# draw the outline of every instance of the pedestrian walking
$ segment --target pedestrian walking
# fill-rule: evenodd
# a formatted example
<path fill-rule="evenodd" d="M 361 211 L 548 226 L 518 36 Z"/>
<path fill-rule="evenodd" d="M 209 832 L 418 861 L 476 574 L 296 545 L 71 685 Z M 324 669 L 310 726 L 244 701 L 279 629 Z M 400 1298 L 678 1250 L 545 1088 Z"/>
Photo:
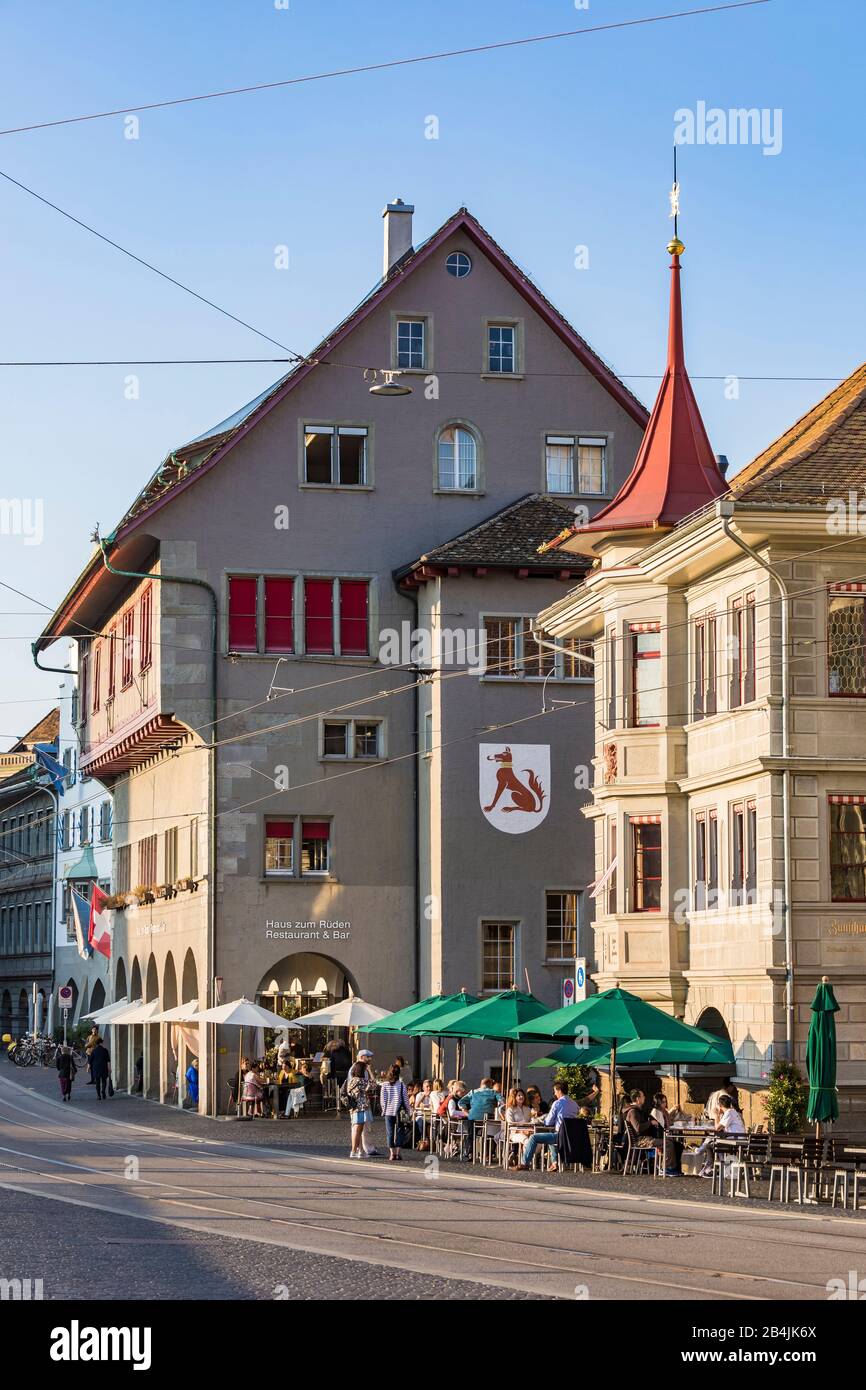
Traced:
<path fill-rule="evenodd" d="M 88 1072 L 90 1072 L 90 1060 L 91 1054 L 95 1046 L 102 1042 L 98 1027 L 95 1023 L 85 1041 L 85 1054 L 87 1061 Z M 90 1074 L 87 1084 L 90 1085 L 94 1084 L 94 1078 Z"/>
<path fill-rule="evenodd" d="M 72 1085 L 76 1070 L 74 1055 L 70 1046 L 66 1044 L 62 1044 L 57 1051 L 55 1062 L 57 1070 L 60 1089 L 63 1101 L 67 1102 L 71 1100 Z"/>
<path fill-rule="evenodd" d="M 95 1085 L 97 1099 L 105 1099 L 110 1075 L 110 1055 L 104 1043 L 100 1040 L 93 1048 L 90 1055 L 90 1070 Z"/>
<path fill-rule="evenodd" d="M 380 1090 L 380 1104 L 385 1120 L 387 1140 L 389 1151 L 389 1161 L 401 1161 L 401 1145 L 403 1125 L 402 1118 L 404 1112 L 409 1117 L 410 1103 L 406 1087 L 401 1078 L 401 1068 L 395 1063 L 390 1066 Z"/>

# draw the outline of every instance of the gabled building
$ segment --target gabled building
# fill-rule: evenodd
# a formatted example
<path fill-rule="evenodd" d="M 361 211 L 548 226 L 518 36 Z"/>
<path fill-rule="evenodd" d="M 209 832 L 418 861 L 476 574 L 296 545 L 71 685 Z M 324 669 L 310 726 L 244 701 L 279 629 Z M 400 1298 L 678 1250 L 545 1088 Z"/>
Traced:
<path fill-rule="evenodd" d="M 535 554 L 551 524 L 561 528 L 578 505 L 590 516 L 614 495 L 633 463 L 647 417 L 642 405 L 465 208 L 415 249 L 411 207 L 397 200 L 384 209 L 384 276 L 356 309 L 280 382 L 234 416 L 169 454 L 112 533 L 101 542 L 39 639 L 36 655 L 65 635 L 79 640 L 80 770 L 106 783 L 114 797 L 114 887 L 129 903 L 115 918 L 112 996 L 207 1004 L 246 993 L 294 1011 L 353 991 L 380 1005 L 398 1007 L 432 987 L 486 989 L 529 970 L 534 989 L 558 1003 L 564 966 L 546 962 L 547 911 L 573 954 L 578 897 L 591 874 L 590 838 L 574 811 L 587 794 L 573 768 L 588 759 L 589 709 L 569 724 L 546 705 L 585 689 L 585 669 L 558 659 L 544 670 L 533 646 L 527 618 L 583 573 L 583 561 Z M 402 637 L 426 623 L 457 629 L 467 641 L 493 623 L 504 669 L 433 670 Z M 177 1066 L 166 1024 L 118 1032 L 115 1071 L 121 1076 L 143 1052 L 146 1095 L 167 1095 Z M 508 746 L 532 745 L 540 761 L 512 767 L 517 780 L 533 775 L 543 785 L 543 811 L 521 812 L 506 789 L 492 812 L 480 796 L 488 774 L 505 779 Z M 201 1040 L 202 1106 L 224 1106 L 229 1062 Z M 524 885 L 540 862 L 549 887 L 570 894 L 555 905 Z"/>
<path fill-rule="evenodd" d="M 57 791 L 42 772 L 36 758 L 37 746 L 56 753 L 59 730 L 59 711 L 54 709 L 13 745 L 6 756 L 22 760 L 19 768 L 0 780 L 0 1032 L 18 1035 L 32 1028 L 39 1014 L 45 1024 L 53 981 L 54 912 L 57 858 L 56 815 Z"/>
<path fill-rule="evenodd" d="M 586 812 L 595 829 L 595 978 L 600 989 L 619 983 L 694 1023 L 731 1038 L 737 1060 L 736 1084 L 760 1093 L 774 1059 L 791 1057 L 803 1065 L 811 996 L 823 974 L 831 977 L 841 1006 L 838 1026 L 840 1107 L 846 1126 L 866 1122 L 866 764 L 859 741 L 866 731 L 866 538 L 861 523 L 866 472 L 866 368 L 861 367 L 727 485 L 715 463 L 688 380 L 683 356 L 679 283 L 681 243 L 673 242 L 668 366 L 632 473 L 613 501 L 586 525 L 571 524 L 542 547 L 542 554 L 587 558 L 594 566 L 584 583 L 541 613 L 538 625 L 554 642 L 592 641 L 595 655 L 595 741 L 593 802 Z"/>

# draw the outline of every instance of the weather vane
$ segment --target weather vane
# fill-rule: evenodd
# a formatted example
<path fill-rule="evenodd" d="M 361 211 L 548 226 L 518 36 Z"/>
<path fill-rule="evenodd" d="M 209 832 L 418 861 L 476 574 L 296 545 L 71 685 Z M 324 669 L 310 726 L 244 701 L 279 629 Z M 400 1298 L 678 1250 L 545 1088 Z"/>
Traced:
<path fill-rule="evenodd" d="M 674 219 L 674 237 L 668 245 L 668 250 L 673 254 L 679 255 L 685 249 L 678 236 L 678 217 L 680 210 L 680 187 L 677 177 L 677 155 L 676 146 L 673 148 L 673 183 L 669 194 L 670 208 L 669 216 Z"/>

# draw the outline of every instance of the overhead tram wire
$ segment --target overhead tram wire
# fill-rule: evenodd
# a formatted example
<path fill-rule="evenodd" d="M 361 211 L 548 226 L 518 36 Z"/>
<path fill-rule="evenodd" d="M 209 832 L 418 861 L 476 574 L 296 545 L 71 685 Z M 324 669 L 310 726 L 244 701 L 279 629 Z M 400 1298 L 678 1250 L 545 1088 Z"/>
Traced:
<path fill-rule="evenodd" d="M 0 368 L 73 368 L 220 365 L 296 365 L 299 360 L 318 366 L 363 371 L 371 369 L 359 364 L 312 358 L 174 358 L 130 358 L 111 359 L 0 360 Z M 780 375 L 746 374 L 733 371 L 722 373 L 689 373 L 692 381 L 727 381 L 734 379 L 740 382 L 818 383 L 837 384 L 845 379 L 844 373 L 832 376 L 816 375 Z M 528 371 L 523 373 L 524 377 L 552 378 L 578 381 L 583 379 L 579 373 Z M 661 380 L 663 372 L 639 373 L 616 371 L 616 376 L 623 380 Z M 456 376 L 478 376 L 477 369 L 439 369 L 431 374 L 439 377 Z"/>
<path fill-rule="evenodd" d="M 487 734 L 492 734 L 564 709 L 588 708 L 594 705 L 595 694 L 588 694 L 586 698 L 578 700 L 557 700 L 554 706 L 539 710 L 515 720 L 488 725 L 433 747 L 429 750 L 421 748 L 410 753 L 372 760 L 360 767 L 332 773 L 289 788 L 292 793 L 328 783 L 356 772 L 367 771 L 431 752 Z M 188 753 L 235 744 L 258 736 L 263 733 L 276 732 L 345 711 L 349 705 L 331 710 L 317 711 L 285 721 L 268 729 L 257 729 L 210 744 L 206 742 L 191 744 L 171 750 L 171 755 L 175 757 Z M 187 812 L 174 812 L 164 815 L 131 818 L 117 823 L 125 825 L 189 818 L 201 815 L 201 807 Z M 425 682 L 418 681 L 355 703 L 363 704 L 414 689 Z M 230 814 L 269 799 L 283 789 L 277 788 L 274 792 L 235 807 L 224 808 L 218 815 Z M 755 663 L 754 674 L 767 671 L 772 672 L 778 657 L 771 653 L 766 660 Z M 442 681 L 478 674 L 471 670 L 432 673 Z M 661 683 L 645 692 L 650 693 L 682 688 L 682 681 Z M 91 797 L 85 798 L 73 808 L 76 812 L 85 806 L 96 804 L 103 799 L 103 793 L 96 793 Z M 814 647 L 827 645 L 827 639 L 814 640 L 808 639 L 804 644 Z M 33 825 L 48 821 L 54 813 L 50 812 L 43 816 L 34 818 Z M 850 650 L 863 650 L 863 642 L 851 642 Z M 11 829 L 0 833 L 0 840 L 17 833 Z M 17 802 L 4 810 L 10 810 L 23 802 Z M 717 681 L 723 681 L 723 675 L 717 674 Z M 122 776 L 127 779 L 132 773 L 128 772 Z"/>
<path fill-rule="evenodd" d="M 320 689 L 386 670 L 407 670 L 416 667 L 418 662 L 396 663 L 386 667 L 371 657 L 372 665 L 350 676 L 340 677 L 312 686 L 299 688 L 289 693 L 302 694 L 307 690 Z M 866 543 L 866 533 L 859 533 L 799 552 L 796 557 L 798 562 L 857 542 Z M 107 632 L 76 623 L 80 630 L 77 635 L 69 634 L 57 637 L 54 641 L 75 641 L 84 637 L 108 641 L 109 636 Z M 6 588 L 29 601 L 39 604 L 49 613 L 55 612 L 50 606 L 1 580 L 0 587 Z M 325 666 L 340 664 L 356 664 L 359 658 L 330 659 L 318 655 L 313 664 Z M 660 624 L 658 631 L 669 632 L 690 628 L 692 619 L 686 619 L 674 623 Z M 153 647 L 166 647 L 173 650 L 194 650 L 187 643 L 170 643 L 165 640 L 153 639 Z M 797 597 L 821 593 L 826 589 L 826 582 L 798 590 Z M 276 660 L 282 656 L 293 657 L 303 657 L 304 653 L 257 653 L 258 657 L 267 656 Z M 637 599 L 620 606 L 619 612 L 625 612 L 634 607 L 643 606 L 643 600 Z M 378 613 L 406 617 L 403 609 L 380 609 Z M 41 632 L 34 640 L 26 634 L 9 636 L 8 640 L 31 641 L 41 638 Z M 866 581 L 866 573 L 847 577 L 847 582 Z M 770 606 L 780 600 L 772 597 L 762 601 L 756 607 Z M 219 646 L 216 652 L 229 658 L 234 654 Z M 271 699 L 258 702 L 260 706 L 284 697 L 275 694 Z M 730 607 L 717 610 L 718 616 L 725 616 L 731 613 Z M 215 649 L 196 647 L 195 651 L 210 654 Z M 458 616 L 457 610 L 444 610 L 444 616 Z M 686 586 L 675 586 L 670 592 L 684 592 Z M 236 713 L 244 713 L 258 706 L 253 704 Z M 604 647 L 609 643 L 607 637 L 599 639 Z M 225 616 L 226 609 L 219 609 L 221 616 Z M 235 716 L 227 715 L 214 723 Z M 700 589 L 702 583 L 689 586 Z M 237 654 L 239 659 L 243 660 L 243 654 Z M 200 727 L 210 727 L 209 722 Z M 572 568 L 564 563 L 563 568 Z M 574 587 L 579 585 L 578 579 Z M 569 552 L 563 552 L 568 557 Z"/>
<path fill-rule="evenodd" d="M 305 356 L 254 326 L 130 250 L 42 195 L 32 188 L 0 169 L 0 177 L 79 227 L 151 272 L 222 315 L 237 324 L 290 354 L 299 362 L 307 360 Z"/>
<path fill-rule="evenodd" d="M 37 130 L 82 123 L 241 95 L 249 94 L 445 60 L 449 59 L 541 44 L 589 34 L 627 29 L 711 14 L 741 10 L 767 4 L 771 0 L 733 0 L 727 3 L 554 32 L 383 61 L 300 76 L 163 100 L 27 124 L 0 130 L 0 136 L 32 132 Z"/>

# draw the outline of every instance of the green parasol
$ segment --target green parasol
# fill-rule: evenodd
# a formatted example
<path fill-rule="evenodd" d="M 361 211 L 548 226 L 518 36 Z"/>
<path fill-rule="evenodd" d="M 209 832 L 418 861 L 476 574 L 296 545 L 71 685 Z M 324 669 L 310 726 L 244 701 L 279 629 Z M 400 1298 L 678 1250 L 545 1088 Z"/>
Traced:
<path fill-rule="evenodd" d="M 620 1045 L 635 1042 L 665 1043 L 669 1042 L 681 1044 L 700 1038 L 706 1043 L 708 1035 L 681 1022 L 672 1016 L 617 986 L 531 1021 L 521 1027 L 518 1034 L 522 1040 L 538 1041 L 552 1038 L 575 1041 L 591 1038 L 610 1045 L 610 1077 L 609 1162 L 612 1162 L 616 1095 L 616 1062 Z M 733 1066 L 734 1058 L 730 1043 L 717 1039 L 724 1063 Z"/>
<path fill-rule="evenodd" d="M 409 1025 L 423 1020 L 444 1008 L 449 1011 L 469 1002 L 477 1002 L 477 997 L 469 995 L 464 992 L 450 995 L 435 995 L 414 1003 L 386 1017 L 368 1031 L 377 1033 L 398 1034 L 407 1032 Z"/>
<path fill-rule="evenodd" d="M 812 1013 L 806 1048 L 806 1068 L 810 1087 L 807 1108 L 807 1119 L 815 1123 L 819 1133 L 821 1124 L 835 1121 L 839 1114 L 836 1084 L 836 1030 L 834 1014 L 840 1009 L 827 976 L 823 976 L 810 1005 Z"/>

